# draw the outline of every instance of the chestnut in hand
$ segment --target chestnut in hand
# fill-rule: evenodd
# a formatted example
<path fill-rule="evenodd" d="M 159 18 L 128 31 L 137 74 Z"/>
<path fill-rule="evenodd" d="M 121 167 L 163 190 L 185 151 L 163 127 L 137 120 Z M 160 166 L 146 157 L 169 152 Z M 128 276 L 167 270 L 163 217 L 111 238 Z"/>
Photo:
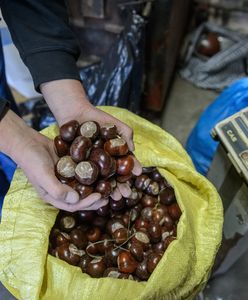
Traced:
<path fill-rule="evenodd" d="M 104 146 L 104 150 L 110 154 L 112 156 L 122 156 L 127 154 L 129 150 L 128 147 L 128 146 L 125 140 L 121 138 L 114 138 L 116 139 L 112 139 L 105 142 Z"/>
<path fill-rule="evenodd" d="M 123 176 L 128 175 L 132 172 L 134 165 L 134 161 L 131 155 L 129 155 L 127 156 L 121 157 L 117 159 L 117 171 L 116 169 L 117 174 L 121 175 Z"/>
<path fill-rule="evenodd" d="M 73 161 L 78 162 L 85 160 L 88 157 L 90 148 L 92 144 L 90 139 L 87 138 L 82 136 L 78 136 L 72 143 L 70 149 L 70 154 Z"/>
<path fill-rule="evenodd" d="M 95 191 L 101 194 L 104 198 L 108 197 L 111 193 L 112 191 L 112 187 L 110 181 L 105 180 L 102 180 L 98 181 L 96 186 Z"/>
<path fill-rule="evenodd" d="M 73 141 L 76 135 L 79 125 L 79 124 L 75 119 L 64 124 L 60 127 L 60 135 L 64 141 L 69 142 Z"/>
<path fill-rule="evenodd" d="M 135 181 L 135 186 L 138 190 L 145 191 L 149 185 L 151 181 L 151 180 L 147 175 L 143 174 L 139 176 L 138 176 Z"/>
<path fill-rule="evenodd" d="M 55 168 L 56 172 L 57 175 L 67 180 L 73 180 L 73 179 L 75 175 L 75 171 L 76 165 L 74 161 L 72 160 L 70 156 L 62 156 L 58 161 Z"/>
<path fill-rule="evenodd" d="M 88 196 L 92 193 L 93 193 L 93 187 L 88 185 L 83 185 L 79 183 L 77 183 L 75 187 L 75 190 L 79 193 L 80 197 L 80 201 L 81 200 L 87 197 Z"/>
<path fill-rule="evenodd" d="M 101 127 L 100 132 L 102 139 L 107 140 L 113 139 L 116 138 L 118 133 L 117 132 L 117 128 L 114 124 L 108 123 L 105 124 Z"/>
<path fill-rule="evenodd" d="M 75 176 L 76 178 L 81 184 L 86 185 L 90 185 L 94 183 L 97 179 L 98 175 L 99 172 L 98 167 L 94 162 L 88 161 L 83 161 L 78 164 L 75 169 Z"/>
<path fill-rule="evenodd" d="M 94 121 L 87 121 L 83 123 L 82 123 L 79 129 L 81 136 L 94 140 L 98 137 L 100 131 L 100 127 L 98 123 Z"/>
<path fill-rule="evenodd" d="M 70 147 L 68 143 L 63 140 L 61 136 L 56 136 L 54 140 L 55 154 L 56 152 L 57 156 L 61 157 L 65 156 L 69 153 L 69 149 Z"/>
<path fill-rule="evenodd" d="M 108 177 L 112 171 L 113 165 L 113 161 L 110 155 L 102 149 L 100 148 L 94 148 L 96 149 L 92 149 L 91 154 L 90 152 L 89 160 L 97 164 L 99 168 L 100 174 L 103 177 Z"/>

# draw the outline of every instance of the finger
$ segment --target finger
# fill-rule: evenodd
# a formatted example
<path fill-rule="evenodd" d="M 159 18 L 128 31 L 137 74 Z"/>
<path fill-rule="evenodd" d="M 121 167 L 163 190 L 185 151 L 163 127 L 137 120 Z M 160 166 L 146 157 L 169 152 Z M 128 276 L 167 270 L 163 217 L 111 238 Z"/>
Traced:
<path fill-rule="evenodd" d="M 105 199 L 101 199 L 97 201 L 92 205 L 91 206 L 84 209 L 85 210 L 96 210 L 101 207 L 107 205 L 109 201 L 107 198 L 103 198 Z"/>
<path fill-rule="evenodd" d="M 111 198 L 116 201 L 121 200 L 122 196 L 118 188 L 115 188 L 114 190 L 110 195 Z"/>
<path fill-rule="evenodd" d="M 128 183 L 117 183 L 117 187 L 119 191 L 123 197 L 127 198 L 131 195 L 132 191 Z"/>
<path fill-rule="evenodd" d="M 69 186 L 65 184 L 63 184 L 58 180 L 54 174 L 54 173 L 53 169 L 49 169 L 44 171 L 44 175 L 40 177 L 39 184 L 40 187 L 55 200 L 71 204 L 76 204 L 79 200 L 79 194 L 75 191 Z"/>
<path fill-rule="evenodd" d="M 137 176 L 141 175 L 142 171 L 142 166 L 138 160 L 133 156 L 132 157 L 134 161 L 134 166 L 132 172 L 135 176 Z"/>
<path fill-rule="evenodd" d="M 117 128 L 119 132 L 119 133 L 126 142 L 127 142 L 129 150 L 130 150 L 132 153 L 135 149 L 133 141 L 133 130 L 128 126 L 124 124 L 121 124 L 121 126 L 117 126 Z"/>

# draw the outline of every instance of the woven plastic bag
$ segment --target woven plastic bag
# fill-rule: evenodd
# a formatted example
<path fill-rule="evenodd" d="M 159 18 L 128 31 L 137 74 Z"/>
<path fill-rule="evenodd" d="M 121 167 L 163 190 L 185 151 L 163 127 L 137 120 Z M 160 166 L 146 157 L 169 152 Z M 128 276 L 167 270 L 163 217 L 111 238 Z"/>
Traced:
<path fill-rule="evenodd" d="M 5 199 L 0 228 L 0 279 L 10 292 L 19 299 L 28 300 L 40 299 L 55 300 L 77 300 L 88 299 L 92 300 L 133 299 L 192 299 L 205 285 L 221 240 L 223 214 L 221 201 L 214 187 L 202 176 L 196 172 L 189 157 L 179 143 L 171 136 L 155 125 L 123 109 L 111 107 L 102 108 L 125 122 L 134 129 L 135 154 L 144 166 L 157 166 L 161 172 L 174 187 L 177 199 L 183 213 L 179 221 L 177 239 L 171 243 L 157 267 L 147 282 L 139 282 L 128 280 L 108 278 L 94 279 L 83 273 L 79 267 L 71 266 L 65 262 L 47 254 L 49 233 L 55 221 L 58 210 L 39 199 L 34 189 L 19 168 L 16 172 L 9 193 Z M 56 126 L 52 126 L 45 130 L 44 134 L 52 138 L 59 132 Z"/>

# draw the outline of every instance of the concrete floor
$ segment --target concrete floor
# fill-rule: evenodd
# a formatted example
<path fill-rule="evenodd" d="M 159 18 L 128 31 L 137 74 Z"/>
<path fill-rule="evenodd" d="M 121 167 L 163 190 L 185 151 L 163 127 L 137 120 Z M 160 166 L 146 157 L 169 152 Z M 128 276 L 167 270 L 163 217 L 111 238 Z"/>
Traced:
<path fill-rule="evenodd" d="M 176 76 L 170 94 L 166 103 L 165 110 L 162 117 L 161 124 L 163 128 L 174 136 L 184 145 L 189 134 L 203 111 L 218 95 L 218 94 L 212 91 L 203 90 L 195 87 L 178 76 Z M 246 300 L 248 294 L 245 289 L 247 284 L 248 272 L 246 268 L 240 266 L 247 266 L 248 262 L 248 255 L 246 255 L 238 261 L 228 273 L 210 282 L 202 294 L 196 300 Z M 14 300 L 15 298 L 8 293 L 4 287 L 0 284 L 0 300 Z"/>

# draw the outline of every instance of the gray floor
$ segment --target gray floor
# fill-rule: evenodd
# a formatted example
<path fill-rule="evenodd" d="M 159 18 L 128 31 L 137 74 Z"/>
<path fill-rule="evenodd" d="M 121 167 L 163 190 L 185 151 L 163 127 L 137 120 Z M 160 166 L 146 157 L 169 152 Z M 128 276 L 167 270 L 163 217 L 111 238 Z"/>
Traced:
<path fill-rule="evenodd" d="M 218 95 L 217 93 L 210 91 L 199 89 L 182 79 L 176 76 L 170 95 L 167 100 L 161 123 L 163 128 L 173 135 L 184 145 L 190 132 L 194 126 L 200 115 L 203 111 Z M 248 297 L 245 289 L 247 284 L 248 273 L 248 269 L 243 266 L 248 266 L 248 255 L 244 255 L 228 273 L 210 282 L 201 296 L 198 296 L 199 300 L 246 300 Z M 0 300 L 12 300 L 14 299 L 6 290 L 0 283 Z"/>

